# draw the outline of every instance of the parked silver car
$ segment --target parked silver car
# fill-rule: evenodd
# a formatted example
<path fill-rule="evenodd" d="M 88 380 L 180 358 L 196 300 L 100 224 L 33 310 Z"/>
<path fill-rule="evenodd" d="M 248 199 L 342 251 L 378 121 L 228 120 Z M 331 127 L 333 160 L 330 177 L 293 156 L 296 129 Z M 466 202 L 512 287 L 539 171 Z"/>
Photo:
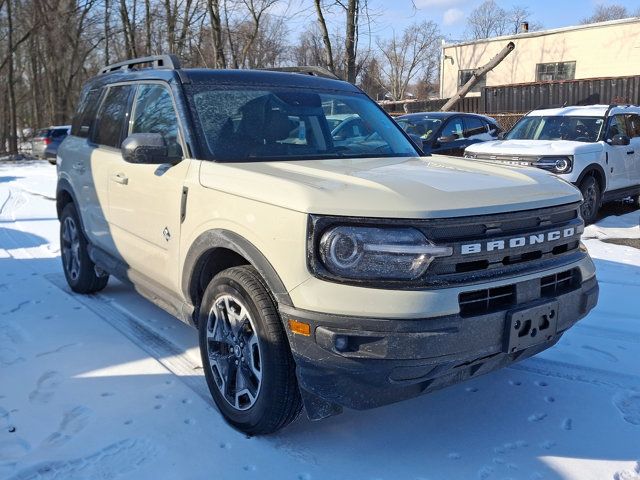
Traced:
<path fill-rule="evenodd" d="M 37 158 L 48 159 L 50 163 L 55 164 L 56 162 L 57 149 L 64 139 L 69 133 L 70 129 L 70 125 L 65 125 L 63 126 L 53 126 L 38 130 L 32 140 L 32 155 Z"/>

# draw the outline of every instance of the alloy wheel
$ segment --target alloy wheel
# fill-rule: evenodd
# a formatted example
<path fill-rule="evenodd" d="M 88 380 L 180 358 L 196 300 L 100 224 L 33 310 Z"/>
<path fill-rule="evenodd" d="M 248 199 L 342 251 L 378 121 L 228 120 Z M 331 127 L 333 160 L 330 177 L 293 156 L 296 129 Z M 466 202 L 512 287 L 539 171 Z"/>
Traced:
<path fill-rule="evenodd" d="M 75 221 L 72 217 L 67 216 L 63 221 L 62 230 L 62 255 L 64 263 L 64 266 L 69 276 L 73 281 L 77 280 L 80 274 L 80 257 L 79 253 L 80 247 L 80 240 L 78 228 Z"/>
<path fill-rule="evenodd" d="M 242 302 L 235 297 L 227 294 L 217 298 L 208 316 L 206 336 L 207 353 L 209 364 L 216 386 L 229 405 L 238 410 L 247 410 L 254 405 L 259 395 L 262 381 L 262 358 L 259 338 L 253 321 L 248 310 Z"/>

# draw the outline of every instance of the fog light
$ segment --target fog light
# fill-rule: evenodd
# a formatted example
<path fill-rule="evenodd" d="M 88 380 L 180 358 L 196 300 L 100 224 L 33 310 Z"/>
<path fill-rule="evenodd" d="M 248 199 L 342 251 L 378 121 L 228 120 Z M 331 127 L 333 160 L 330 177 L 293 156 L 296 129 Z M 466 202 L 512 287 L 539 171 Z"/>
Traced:
<path fill-rule="evenodd" d="M 335 347 L 337 351 L 343 352 L 347 350 L 348 348 L 348 338 L 344 336 L 337 336 L 335 339 Z"/>

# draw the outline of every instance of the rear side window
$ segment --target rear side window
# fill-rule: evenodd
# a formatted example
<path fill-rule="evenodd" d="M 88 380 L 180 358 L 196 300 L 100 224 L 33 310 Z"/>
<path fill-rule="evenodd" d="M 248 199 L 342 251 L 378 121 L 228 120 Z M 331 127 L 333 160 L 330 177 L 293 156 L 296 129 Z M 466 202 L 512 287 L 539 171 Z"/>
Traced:
<path fill-rule="evenodd" d="M 485 124 L 480 118 L 470 116 L 464 119 L 465 123 L 466 129 L 464 133 L 465 138 L 471 137 L 482 134 L 487 132 L 486 122 Z"/>
<path fill-rule="evenodd" d="M 87 92 L 82 98 L 72 122 L 71 134 L 80 137 L 89 137 L 91 132 L 91 126 L 95 117 L 99 102 L 101 91 L 100 89 L 95 89 Z"/>
<path fill-rule="evenodd" d="M 93 135 L 93 141 L 97 144 L 116 148 L 120 148 L 124 123 L 128 115 L 129 102 L 133 88 L 131 85 L 110 86 L 99 112 L 98 117 L 97 126 Z"/>

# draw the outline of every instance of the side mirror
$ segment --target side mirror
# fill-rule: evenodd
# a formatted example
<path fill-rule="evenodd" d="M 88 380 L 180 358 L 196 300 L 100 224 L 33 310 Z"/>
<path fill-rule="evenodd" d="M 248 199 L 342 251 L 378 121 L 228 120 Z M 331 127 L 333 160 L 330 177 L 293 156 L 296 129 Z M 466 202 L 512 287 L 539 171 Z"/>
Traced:
<path fill-rule="evenodd" d="M 162 164 L 170 162 L 167 145 L 162 135 L 158 133 L 135 133 L 128 136 L 123 142 L 121 148 L 123 157 L 126 162 L 137 164 Z"/>
<path fill-rule="evenodd" d="M 438 138 L 437 141 L 439 143 L 450 143 L 456 140 L 458 136 L 454 135 L 449 135 L 447 136 L 443 136 Z"/>
<path fill-rule="evenodd" d="M 497 139 L 500 140 L 504 140 L 505 136 L 505 132 L 499 132 L 497 135 Z"/>
<path fill-rule="evenodd" d="M 610 144 L 614 146 L 625 146 L 630 144 L 630 139 L 629 137 L 625 135 L 617 134 L 611 139 Z"/>

